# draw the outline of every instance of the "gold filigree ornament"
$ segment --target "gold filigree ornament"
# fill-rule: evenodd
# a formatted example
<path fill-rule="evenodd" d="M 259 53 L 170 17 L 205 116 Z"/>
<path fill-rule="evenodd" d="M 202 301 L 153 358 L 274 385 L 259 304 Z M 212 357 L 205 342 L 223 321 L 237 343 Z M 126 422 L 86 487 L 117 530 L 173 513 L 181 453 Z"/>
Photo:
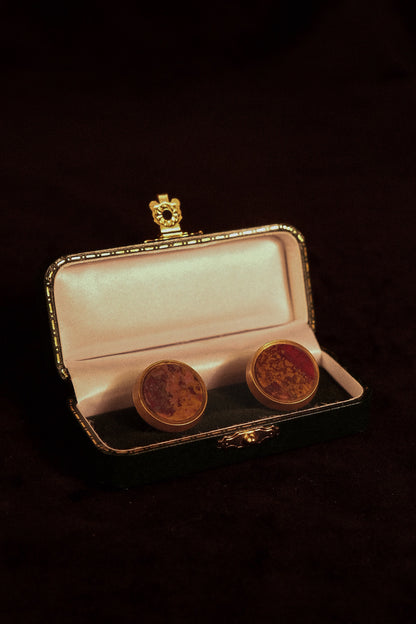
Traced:
<path fill-rule="evenodd" d="M 149 203 L 154 222 L 160 227 L 161 234 L 160 238 L 165 239 L 175 237 L 187 236 L 187 233 L 181 231 L 180 222 L 182 219 L 182 215 L 180 207 L 180 202 L 176 197 L 169 201 L 169 198 L 167 194 L 158 195 L 158 201 L 153 201 Z"/>

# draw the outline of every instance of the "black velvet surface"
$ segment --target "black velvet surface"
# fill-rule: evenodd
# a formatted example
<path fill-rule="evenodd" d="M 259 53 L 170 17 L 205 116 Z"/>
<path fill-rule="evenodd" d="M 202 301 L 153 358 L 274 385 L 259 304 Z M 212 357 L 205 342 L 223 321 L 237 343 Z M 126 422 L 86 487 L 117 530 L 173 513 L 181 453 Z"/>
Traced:
<path fill-rule="evenodd" d="M 139 10 L 135 3 L 5 3 L 1 23 L 1 145 L 3 368 L 0 430 L 1 486 L 1 620 L 8 623 L 69 622 L 212 622 L 406 622 L 414 621 L 415 566 L 414 275 L 415 121 L 415 10 L 412 2 L 338 0 L 334 2 L 278 2 L 151 5 Z M 59 379 L 53 364 L 42 286 L 43 274 L 50 262 L 66 253 L 135 243 L 156 235 L 147 203 L 164 191 L 181 199 L 186 231 L 216 231 L 279 222 L 292 223 L 306 236 L 319 341 L 373 389 L 371 425 L 366 433 L 122 492 L 93 487 L 72 469 L 77 453 L 66 402 L 71 389 Z"/>

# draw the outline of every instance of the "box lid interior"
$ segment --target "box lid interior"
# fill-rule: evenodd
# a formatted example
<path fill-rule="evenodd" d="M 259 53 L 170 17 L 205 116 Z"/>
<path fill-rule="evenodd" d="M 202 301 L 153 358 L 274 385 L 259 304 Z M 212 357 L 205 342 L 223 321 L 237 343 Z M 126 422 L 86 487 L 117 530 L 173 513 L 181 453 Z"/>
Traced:
<path fill-rule="evenodd" d="M 177 239 L 167 242 L 68 256 L 56 262 L 49 271 L 53 327 L 56 333 L 60 358 L 72 381 L 80 410 L 87 416 L 132 405 L 131 389 L 138 375 L 150 363 L 163 359 L 186 361 L 202 375 L 209 389 L 243 381 L 247 362 L 259 346 L 272 339 L 290 339 L 301 343 L 311 351 L 319 362 L 321 351 L 313 330 L 311 319 L 312 311 L 303 238 L 293 227 L 276 225 L 256 229 Z"/>

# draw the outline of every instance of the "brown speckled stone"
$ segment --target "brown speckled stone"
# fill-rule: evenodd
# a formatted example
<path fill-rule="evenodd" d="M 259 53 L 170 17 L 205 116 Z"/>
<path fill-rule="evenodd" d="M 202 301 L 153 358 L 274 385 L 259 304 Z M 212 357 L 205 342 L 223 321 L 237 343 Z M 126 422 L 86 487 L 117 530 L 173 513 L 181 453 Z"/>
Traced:
<path fill-rule="evenodd" d="M 283 401 L 292 402 L 301 400 L 312 392 L 316 383 L 317 375 L 311 357 L 304 351 L 293 344 L 273 344 L 262 351 L 256 361 L 254 370 L 257 382 L 264 392 L 277 401 Z"/>
<path fill-rule="evenodd" d="M 201 414 L 205 406 L 206 400 L 206 389 L 201 379 L 193 369 L 187 365 L 179 362 L 160 362 L 150 367 L 144 375 L 141 385 L 141 398 L 145 409 L 154 418 L 174 427 L 191 422 Z M 155 427 L 159 423 L 151 422 Z"/>
<path fill-rule="evenodd" d="M 143 394 L 148 407 L 155 413 L 161 417 L 180 422 L 186 421 L 197 413 L 203 402 L 203 390 L 199 381 L 191 369 L 175 363 L 166 363 L 153 368 L 146 376 L 143 382 Z"/>

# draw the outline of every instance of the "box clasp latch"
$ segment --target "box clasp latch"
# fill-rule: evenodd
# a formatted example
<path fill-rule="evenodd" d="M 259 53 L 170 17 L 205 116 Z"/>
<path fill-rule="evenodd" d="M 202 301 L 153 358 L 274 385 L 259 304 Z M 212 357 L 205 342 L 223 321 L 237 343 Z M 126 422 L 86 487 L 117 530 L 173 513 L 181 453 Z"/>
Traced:
<path fill-rule="evenodd" d="M 182 231 L 180 224 L 182 217 L 180 206 L 180 201 L 176 198 L 169 200 L 168 194 L 158 195 L 158 201 L 151 201 L 149 205 L 152 212 L 153 220 L 160 228 L 161 236 L 160 234 L 159 240 L 188 236 L 188 233 Z"/>
<path fill-rule="evenodd" d="M 269 426 L 261 426 L 243 430 L 240 430 L 224 437 L 218 440 L 217 445 L 219 449 L 242 448 L 255 444 L 259 444 L 267 439 L 279 437 L 279 427 L 276 425 L 271 425 Z"/>

